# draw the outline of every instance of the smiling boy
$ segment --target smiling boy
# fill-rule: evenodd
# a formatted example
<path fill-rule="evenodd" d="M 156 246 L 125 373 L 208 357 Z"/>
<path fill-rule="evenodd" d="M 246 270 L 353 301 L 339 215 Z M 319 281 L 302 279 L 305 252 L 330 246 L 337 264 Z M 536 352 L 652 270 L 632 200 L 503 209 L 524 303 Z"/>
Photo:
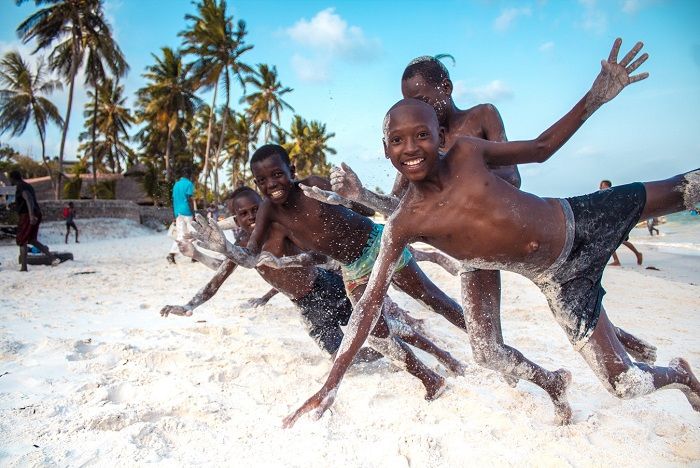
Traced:
<path fill-rule="evenodd" d="M 427 242 L 471 267 L 515 271 L 533 280 L 545 295 L 555 316 L 573 344 L 608 389 L 621 399 L 639 396 L 670 385 L 680 388 L 696 411 L 700 411 L 700 385 L 686 361 L 675 358 L 667 368 L 632 362 L 618 339 L 601 303 L 604 292 L 600 283 L 604 267 L 610 255 L 640 218 L 670 213 L 691 205 L 698 194 L 699 171 L 661 181 L 623 186 L 586 196 L 569 199 L 547 199 L 520 191 L 492 173 L 487 166 L 543 162 L 562 146 L 594 111 L 614 97 L 628 84 L 646 78 L 647 74 L 629 76 L 644 60 L 630 61 L 641 47 L 641 42 L 618 64 L 619 39 L 591 89 L 566 115 L 535 140 L 518 142 L 498 143 L 472 138 L 459 139 L 444 156 L 438 152 L 445 139 L 433 108 L 421 100 L 407 99 L 398 102 L 386 115 L 384 141 L 386 156 L 410 183 L 406 194 L 386 226 L 378 258 L 367 287 L 350 320 L 349 339 L 345 339 L 323 388 L 283 421 L 288 428 L 303 414 L 312 410 L 318 417 L 331 405 L 348 364 L 380 310 L 382 297 L 390 283 L 394 265 L 406 244 L 415 241 Z M 571 374 L 564 370 L 553 372 L 531 366 L 518 351 L 494 357 L 490 367 L 535 383 L 550 394 L 559 423 L 571 422 L 571 410 L 565 397 Z"/>

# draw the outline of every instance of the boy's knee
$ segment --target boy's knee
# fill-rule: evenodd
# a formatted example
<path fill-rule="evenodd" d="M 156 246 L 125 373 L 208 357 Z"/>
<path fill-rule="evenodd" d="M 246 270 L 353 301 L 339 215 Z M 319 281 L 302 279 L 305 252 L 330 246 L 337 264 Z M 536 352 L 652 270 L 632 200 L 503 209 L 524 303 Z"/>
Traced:
<path fill-rule="evenodd" d="M 629 399 L 648 394 L 655 390 L 652 374 L 643 370 L 636 366 L 631 366 L 626 370 L 616 374 L 609 375 L 607 378 L 607 383 L 606 387 L 611 394 L 621 399 Z"/>

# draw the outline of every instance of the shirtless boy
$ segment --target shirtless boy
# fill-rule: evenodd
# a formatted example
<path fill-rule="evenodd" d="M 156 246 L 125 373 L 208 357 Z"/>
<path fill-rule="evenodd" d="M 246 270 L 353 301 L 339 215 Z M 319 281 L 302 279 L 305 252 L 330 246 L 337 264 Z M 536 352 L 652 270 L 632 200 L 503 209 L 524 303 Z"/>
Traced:
<path fill-rule="evenodd" d="M 303 259 L 304 266 L 281 268 L 260 265 L 255 268 L 260 275 L 273 289 L 265 295 L 265 301 L 255 300 L 256 304 L 264 303 L 279 291 L 289 298 L 300 310 L 310 335 L 322 349 L 334 356 L 344 336 L 340 326 L 346 326 L 352 311 L 352 305 L 346 294 L 342 278 L 336 273 L 314 265 L 327 259 L 322 256 L 306 255 L 290 241 L 279 226 L 273 224 L 263 244 L 263 251 L 277 257 Z M 169 305 L 162 308 L 161 315 L 166 316 L 170 314 L 190 316 L 193 310 L 214 296 L 223 282 L 233 273 L 238 264 L 227 258 L 223 262 L 208 256 L 196 249 L 189 240 L 180 244 L 180 252 L 218 271 L 211 281 L 194 296 L 185 306 Z M 405 341 L 433 355 L 453 373 L 463 374 L 463 366 L 447 352 L 434 345 L 420 330 L 420 321 L 414 319 L 387 298 L 392 314 L 388 322 L 391 331 Z M 236 243 L 245 245 L 253 231 L 261 198 L 253 189 L 244 186 L 236 189 L 231 195 L 227 203 L 241 231 Z"/>
<path fill-rule="evenodd" d="M 472 138 L 459 139 L 443 157 L 438 150 L 445 139 L 433 108 L 420 100 L 404 99 L 391 108 L 385 119 L 384 151 L 392 163 L 410 182 L 407 192 L 386 226 L 378 258 L 367 287 L 350 320 L 348 332 L 323 388 L 283 421 L 288 428 L 303 414 L 312 410 L 317 418 L 331 405 L 348 364 L 379 314 L 383 295 L 390 283 L 395 264 L 406 244 L 421 240 L 475 267 L 515 271 L 533 280 L 545 295 L 556 318 L 572 343 L 611 393 L 621 398 L 633 398 L 670 385 L 682 390 L 695 410 L 700 412 L 700 384 L 684 359 L 674 359 L 667 368 L 632 362 L 624 350 L 602 306 L 603 289 L 600 283 L 607 259 L 639 219 L 678 211 L 698 201 L 700 170 L 662 181 L 624 186 L 573 199 L 544 199 L 521 191 L 494 175 L 486 166 L 543 162 L 562 146 L 594 111 L 618 94 L 627 84 L 646 78 L 647 74 L 629 76 L 644 60 L 631 61 L 641 47 L 641 42 L 617 64 L 618 40 L 589 92 L 561 119 L 533 141 L 496 143 Z M 558 421 L 567 424 L 571 419 L 571 410 L 566 399 L 566 390 L 570 382 L 570 373 L 563 369 L 553 372 L 534 367 L 515 351 L 493 362 L 501 371 L 535 383 L 550 394 Z"/>
<path fill-rule="evenodd" d="M 422 56 L 412 60 L 403 72 L 401 87 L 404 98 L 416 98 L 429 104 L 435 109 L 439 125 L 445 130 L 445 140 L 441 150 L 448 150 L 458 138 L 465 136 L 500 142 L 507 141 L 504 126 L 498 110 L 491 104 L 480 104 L 465 110 L 458 109 L 452 97 L 453 85 L 445 65 L 434 57 Z M 468 333 L 481 339 L 470 340 L 474 358 L 481 364 L 487 366 L 492 357 L 508 352 L 503 340 L 500 315 L 500 305 L 501 287 L 500 274 L 497 270 L 469 269 L 461 272 L 465 315 Z M 366 189 L 351 168 L 343 163 L 341 168 L 333 168 L 331 175 L 331 184 L 334 191 L 344 197 L 374 209 L 388 217 L 395 210 L 408 185 L 408 180 L 399 173 L 390 196 L 376 194 Z M 656 347 L 616 327 L 620 339 L 630 355 L 644 362 L 653 363 L 656 358 Z M 516 165 L 504 166 L 488 166 L 494 174 L 516 187 L 520 187 L 521 178 Z M 305 193 L 322 201 L 331 202 L 327 195 L 315 189 Z M 518 380 L 512 376 L 504 375 L 505 380 L 513 386 Z M 431 259 L 437 263 L 447 263 L 443 258 Z"/>

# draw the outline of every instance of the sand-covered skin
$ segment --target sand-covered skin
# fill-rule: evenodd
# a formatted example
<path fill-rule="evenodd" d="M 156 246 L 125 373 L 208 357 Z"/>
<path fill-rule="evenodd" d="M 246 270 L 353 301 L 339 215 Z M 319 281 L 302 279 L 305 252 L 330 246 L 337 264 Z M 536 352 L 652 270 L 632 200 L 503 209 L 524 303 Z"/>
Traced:
<path fill-rule="evenodd" d="M 572 426 L 556 427 L 549 397 L 539 388 L 522 382 L 513 390 L 495 373 L 475 365 L 464 334 L 402 294 L 391 292 L 398 304 L 425 321 L 439 345 L 467 364 L 465 377 L 453 377 L 431 356 L 415 351 L 448 380 L 448 388 L 437 401 L 425 402 L 420 382 L 383 360 L 349 370 L 331 410 L 318 423 L 303 417 L 292 430 L 282 430 L 281 419 L 319 388 L 332 364 L 307 335 L 294 306 L 280 294 L 263 308 L 243 309 L 244 302 L 269 290 L 254 271 L 236 271 L 214 299 L 190 316 L 161 318 L 158 312 L 165 303 L 185 303 L 213 273 L 179 257 L 177 266 L 169 266 L 165 259 L 171 240 L 164 235 L 140 231 L 137 237 L 96 240 L 100 236 L 118 235 L 120 222 L 107 231 L 82 220 L 81 244 L 68 246 L 77 259 L 54 268 L 34 266 L 28 275 L 16 271 L 17 246 L 0 246 L 0 466 L 80 465 L 127 466 L 149 462 L 169 466 L 202 463 L 218 466 L 460 466 L 490 464 L 523 465 L 683 465 L 700 463 L 700 419 L 679 390 L 668 390 L 625 402 L 609 395 L 568 342 L 549 311 L 545 299 L 531 282 L 514 274 L 504 274 L 503 320 L 505 340 L 548 369 L 567 368 L 574 374 L 568 398 L 574 412 Z M 619 252 L 623 268 L 607 269 L 604 279 L 606 308 L 612 321 L 657 346 L 659 364 L 683 355 L 697 372 L 700 366 L 700 257 L 656 250 L 654 245 L 641 243 L 645 266 L 637 267 L 624 249 Z M 459 297 L 459 281 L 436 266 L 423 265 L 427 273 L 453 297 Z M 58 228 L 49 246 L 65 248 Z M 644 270 L 646 265 L 657 265 L 662 271 Z M 682 274 L 673 275 L 677 263 Z"/>

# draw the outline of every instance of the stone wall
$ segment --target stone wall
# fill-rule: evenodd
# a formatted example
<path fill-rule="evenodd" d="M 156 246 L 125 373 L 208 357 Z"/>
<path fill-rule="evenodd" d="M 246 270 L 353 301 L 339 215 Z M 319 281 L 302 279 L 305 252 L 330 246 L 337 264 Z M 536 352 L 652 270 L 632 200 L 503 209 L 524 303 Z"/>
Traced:
<path fill-rule="evenodd" d="M 58 221 L 63 220 L 63 208 L 68 201 L 72 201 L 76 211 L 76 219 L 97 218 L 110 218 L 127 219 L 156 228 L 160 225 L 168 225 L 173 219 L 172 209 L 168 207 L 142 206 L 127 200 L 63 200 L 59 201 L 49 200 L 40 201 L 43 221 Z"/>

